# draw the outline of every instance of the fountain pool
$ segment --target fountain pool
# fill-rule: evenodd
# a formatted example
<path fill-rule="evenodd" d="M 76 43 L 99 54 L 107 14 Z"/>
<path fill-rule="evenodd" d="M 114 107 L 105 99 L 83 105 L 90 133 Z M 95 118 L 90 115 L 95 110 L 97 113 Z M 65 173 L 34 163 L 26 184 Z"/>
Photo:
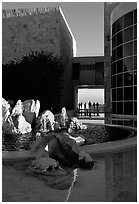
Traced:
<path fill-rule="evenodd" d="M 80 148 L 85 150 L 92 155 L 94 162 L 94 168 L 90 170 L 76 169 L 74 171 L 73 178 L 69 188 L 61 190 L 49 187 L 46 182 L 38 178 L 27 175 L 24 170 L 29 160 L 33 156 L 28 152 L 7 152 L 3 153 L 2 185 L 2 201 L 5 202 L 63 202 L 65 201 L 74 202 L 135 202 L 137 199 L 137 148 L 136 137 L 131 137 L 124 139 L 105 143 L 90 145 L 85 145 Z"/>

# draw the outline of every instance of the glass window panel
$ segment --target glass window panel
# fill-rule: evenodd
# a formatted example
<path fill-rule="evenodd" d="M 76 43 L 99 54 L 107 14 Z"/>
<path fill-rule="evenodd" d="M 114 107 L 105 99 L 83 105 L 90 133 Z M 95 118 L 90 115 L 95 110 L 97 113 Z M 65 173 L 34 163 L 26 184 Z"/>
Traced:
<path fill-rule="evenodd" d="M 123 58 L 123 46 L 119 46 L 117 49 L 117 60 L 121 58 Z"/>
<path fill-rule="evenodd" d="M 127 41 L 133 40 L 133 27 L 134 26 L 130 27 L 124 30 L 124 42 L 129 42 Z"/>
<path fill-rule="evenodd" d="M 123 60 L 118 60 L 117 63 L 117 73 L 119 73 L 123 72 Z"/>
<path fill-rule="evenodd" d="M 130 12 L 125 15 L 124 16 L 124 28 L 129 26 L 133 24 L 133 12 L 134 11 Z"/>
<path fill-rule="evenodd" d="M 137 25 L 134 25 L 134 39 L 137 39 Z"/>
<path fill-rule="evenodd" d="M 134 56 L 134 70 L 137 70 L 137 56 Z"/>
<path fill-rule="evenodd" d="M 117 46 L 123 43 L 123 32 L 122 31 L 118 33 L 117 36 Z"/>
<path fill-rule="evenodd" d="M 116 76 L 112 76 L 112 88 L 116 87 Z"/>
<path fill-rule="evenodd" d="M 117 102 L 117 114 L 123 114 L 123 103 L 121 102 Z"/>
<path fill-rule="evenodd" d="M 112 50 L 112 61 L 114 62 L 116 59 L 116 49 Z"/>
<path fill-rule="evenodd" d="M 115 114 L 116 114 L 116 102 L 112 102 L 112 113 Z"/>
<path fill-rule="evenodd" d="M 120 17 L 117 21 L 117 32 L 121 30 L 122 30 L 123 26 L 123 17 Z"/>
<path fill-rule="evenodd" d="M 124 72 L 133 70 L 133 57 L 128 57 L 130 58 L 124 58 Z"/>
<path fill-rule="evenodd" d="M 117 35 L 115 35 L 114 37 L 113 35 L 112 42 L 112 49 L 116 47 L 116 43 Z"/>
<path fill-rule="evenodd" d="M 137 102 L 134 102 L 134 115 L 137 115 Z"/>
<path fill-rule="evenodd" d="M 117 77 L 117 87 L 119 87 L 123 86 L 123 74 L 118 74 Z"/>
<path fill-rule="evenodd" d="M 137 85 L 137 71 L 134 71 L 134 85 Z"/>
<path fill-rule="evenodd" d="M 133 72 L 128 72 L 124 73 L 124 86 L 128 86 L 133 85 Z"/>
<path fill-rule="evenodd" d="M 133 55 L 133 43 L 131 42 L 129 43 L 127 43 L 125 44 L 123 50 L 124 48 L 124 57 L 130 56 Z"/>
<path fill-rule="evenodd" d="M 116 89 L 112 89 L 112 101 L 116 101 L 116 98 L 117 94 L 115 93 L 117 93 Z"/>
<path fill-rule="evenodd" d="M 116 22 L 114 22 L 112 26 L 112 37 L 116 32 Z"/>
<path fill-rule="evenodd" d="M 123 99 L 123 88 L 117 88 L 117 101 L 122 101 Z"/>
<path fill-rule="evenodd" d="M 116 74 L 116 62 L 112 64 L 112 68 L 111 72 L 112 76 L 114 74 Z"/>
<path fill-rule="evenodd" d="M 125 87 L 124 90 L 124 100 L 133 100 L 133 87 Z"/>
<path fill-rule="evenodd" d="M 137 40 L 135 40 L 134 43 L 134 55 L 137 54 Z"/>
<path fill-rule="evenodd" d="M 138 9 L 134 10 L 134 24 L 138 23 L 137 22 L 137 10 Z"/>
<path fill-rule="evenodd" d="M 137 86 L 134 86 L 134 100 L 137 100 Z"/>
<path fill-rule="evenodd" d="M 124 102 L 124 114 L 127 115 L 132 115 L 133 113 L 133 102 Z"/>

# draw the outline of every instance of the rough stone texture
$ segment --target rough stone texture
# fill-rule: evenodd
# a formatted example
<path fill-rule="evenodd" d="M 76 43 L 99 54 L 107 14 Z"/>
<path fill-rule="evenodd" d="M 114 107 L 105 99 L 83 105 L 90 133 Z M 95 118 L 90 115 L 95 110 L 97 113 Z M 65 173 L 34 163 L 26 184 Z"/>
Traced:
<path fill-rule="evenodd" d="M 55 118 L 55 117 L 51 111 L 47 110 L 45 111 L 37 118 L 36 123 L 36 130 L 43 132 L 47 132 L 53 130 L 54 130 Z"/>
<path fill-rule="evenodd" d="M 27 123 L 28 121 L 31 125 L 33 121 L 36 117 L 38 117 L 39 110 L 40 108 L 40 104 L 38 100 L 37 99 L 36 104 L 34 100 L 27 100 L 23 102 L 22 101 L 23 109 L 23 115 L 27 121 Z"/>
<path fill-rule="evenodd" d="M 10 114 L 10 104 L 4 99 L 2 99 L 2 123 L 4 123 L 7 119 Z"/>
<path fill-rule="evenodd" d="M 111 116 L 111 61 L 110 44 L 111 46 L 110 41 L 111 32 L 110 23 L 110 16 L 113 10 L 113 9 L 119 4 L 115 2 L 107 3 L 109 2 L 104 2 L 104 78 L 105 96 L 105 117 L 106 117 L 105 123 L 110 123 L 110 122 L 107 118 L 110 118 Z"/>
<path fill-rule="evenodd" d="M 26 9 L 8 10 L 10 11 L 5 10 L 3 11 L 2 30 L 2 42 L 3 64 L 4 64 L 15 58 L 19 59 L 24 55 L 28 54 L 31 51 L 43 51 L 54 52 L 58 56 L 60 56 L 63 63 L 64 68 L 64 72 L 62 77 L 60 81 L 61 91 L 58 102 L 59 102 L 61 108 L 65 106 L 68 110 L 74 108 L 74 95 L 73 86 L 71 82 L 72 80 L 72 65 L 73 49 L 73 45 L 75 41 L 70 31 L 67 26 L 66 22 L 63 17 L 60 10 L 53 8 L 51 9 L 45 8 L 41 9 Z"/>
<path fill-rule="evenodd" d="M 79 148 L 79 147 L 73 139 L 69 139 L 71 138 L 66 134 L 62 133 L 48 133 L 50 134 L 43 133 L 43 138 L 37 141 L 33 144 L 32 148 L 32 152 L 37 152 L 41 149 L 44 149 L 48 144 L 48 149 L 49 157 L 51 157 L 61 163 L 59 164 L 71 166 L 72 165 L 79 165 L 84 168 L 92 168 L 94 163 L 93 163 L 92 159 L 89 154 L 85 153 L 86 152 L 82 153 L 81 152 Z"/>

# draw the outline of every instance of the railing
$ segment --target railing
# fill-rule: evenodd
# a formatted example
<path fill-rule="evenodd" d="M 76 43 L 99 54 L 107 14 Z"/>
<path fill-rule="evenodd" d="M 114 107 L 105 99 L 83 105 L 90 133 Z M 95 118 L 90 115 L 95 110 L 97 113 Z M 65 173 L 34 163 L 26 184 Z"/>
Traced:
<path fill-rule="evenodd" d="M 104 113 L 105 113 L 104 106 L 104 105 L 99 106 L 101 107 L 96 108 L 90 107 L 92 108 L 78 108 L 77 114 L 79 115 L 77 116 L 90 116 L 94 115 L 95 117 L 95 115 L 99 116 L 99 114 Z"/>

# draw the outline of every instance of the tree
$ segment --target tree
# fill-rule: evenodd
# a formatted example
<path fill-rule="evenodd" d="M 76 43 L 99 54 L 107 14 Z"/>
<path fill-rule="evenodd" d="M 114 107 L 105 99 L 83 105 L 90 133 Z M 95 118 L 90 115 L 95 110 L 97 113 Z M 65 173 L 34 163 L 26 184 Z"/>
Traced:
<path fill-rule="evenodd" d="M 41 52 L 36 51 L 28 54 L 24 56 L 20 59 L 15 59 L 6 64 L 2 65 L 2 93 L 4 98 L 7 99 L 17 100 L 19 99 L 23 100 L 32 99 L 39 99 L 41 103 L 41 110 L 48 109 L 52 108 L 53 106 L 54 111 L 58 111 L 61 109 L 60 104 L 62 80 L 61 81 L 64 71 L 64 69 L 63 64 L 60 58 L 51 53 L 41 51 Z"/>

